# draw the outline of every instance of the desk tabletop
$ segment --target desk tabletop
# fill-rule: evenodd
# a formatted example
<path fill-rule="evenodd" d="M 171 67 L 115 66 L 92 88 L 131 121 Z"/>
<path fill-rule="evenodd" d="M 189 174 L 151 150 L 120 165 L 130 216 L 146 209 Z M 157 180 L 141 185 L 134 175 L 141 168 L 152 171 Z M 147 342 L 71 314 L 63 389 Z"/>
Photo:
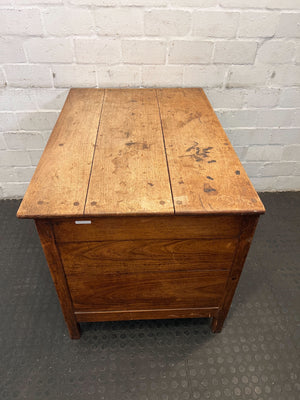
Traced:
<path fill-rule="evenodd" d="M 198 88 L 184 89 L 71 89 L 17 214 L 21 218 L 122 216 L 200 214 L 241 214 L 264 213 L 264 207 L 241 164 L 203 90 Z"/>

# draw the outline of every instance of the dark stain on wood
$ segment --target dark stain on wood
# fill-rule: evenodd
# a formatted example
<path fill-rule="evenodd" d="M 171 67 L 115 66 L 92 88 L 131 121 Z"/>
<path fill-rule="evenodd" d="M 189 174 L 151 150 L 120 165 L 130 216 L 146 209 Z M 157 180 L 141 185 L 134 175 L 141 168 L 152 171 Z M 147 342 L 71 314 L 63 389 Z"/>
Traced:
<path fill-rule="evenodd" d="M 150 182 L 148 182 L 148 185 L 152 187 L 153 185 L 154 187 L 154 184 Z"/>
<path fill-rule="evenodd" d="M 208 176 L 205 178 L 212 180 L 213 180 L 215 179 L 210 176 Z"/>
<path fill-rule="evenodd" d="M 181 128 L 189 123 L 194 120 L 197 119 L 198 119 L 200 123 L 201 121 L 201 113 L 199 112 L 195 113 L 190 113 L 188 118 L 184 121 L 180 121 L 178 125 L 179 125 L 180 129 Z"/>
<path fill-rule="evenodd" d="M 96 201 L 92 201 L 91 204 L 92 206 L 96 206 L 97 204 L 97 202 Z"/>
<path fill-rule="evenodd" d="M 73 203 L 74 206 L 78 206 L 79 205 L 79 201 L 78 203 L 77 201 Z"/>
<path fill-rule="evenodd" d="M 165 204 L 165 201 L 160 201 L 160 204 L 163 205 Z"/>
<path fill-rule="evenodd" d="M 40 205 L 44 204 L 44 201 L 40 200 L 36 203 Z"/>
<path fill-rule="evenodd" d="M 216 160 L 209 160 L 208 163 L 216 163 Z"/>
<path fill-rule="evenodd" d="M 204 159 L 209 157 L 210 150 L 214 148 L 213 147 L 209 147 L 201 149 L 198 145 L 199 143 L 195 141 L 194 140 L 194 144 L 188 148 L 186 150 L 187 153 L 192 152 L 192 154 L 185 155 L 179 157 L 190 157 L 194 159 L 197 162 L 203 161 Z"/>
<path fill-rule="evenodd" d="M 185 181 L 181 180 L 177 183 L 182 184 L 184 184 L 184 182 Z"/>
<path fill-rule="evenodd" d="M 217 192 L 216 189 L 215 189 L 208 184 L 206 182 L 204 185 L 204 192 L 209 193 L 213 192 Z"/>
<path fill-rule="evenodd" d="M 236 175 L 240 175 L 240 171 L 238 170 L 236 170 L 235 173 Z"/>
<path fill-rule="evenodd" d="M 126 138 L 129 138 L 130 134 L 130 133 L 131 132 L 127 131 L 123 134 L 125 134 Z"/>
<path fill-rule="evenodd" d="M 60 143 L 59 146 L 63 146 L 64 144 L 65 143 Z"/>
<path fill-rule="evenodd" d="M 128 147 L 134 146 L 136 145 L 138 149 L 149 150 L 151 146 L 151 145 L 147 144 L 149 143 L 143 142 L 144 143 L 136 142 L 128 142 L 124 144 Z"/>

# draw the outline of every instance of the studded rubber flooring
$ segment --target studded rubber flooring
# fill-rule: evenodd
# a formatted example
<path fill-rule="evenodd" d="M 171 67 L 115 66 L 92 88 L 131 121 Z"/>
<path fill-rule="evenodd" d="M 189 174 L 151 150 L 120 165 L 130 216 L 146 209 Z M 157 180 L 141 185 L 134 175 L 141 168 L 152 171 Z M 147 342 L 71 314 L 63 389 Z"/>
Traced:
<path fill-rule="evenodd" d="M 299 332 L 300 298 L 300 192 L 296 193 L 261 194 L 268 213 L 261 218 L 231 309 L 221 334 L 210 334 L 208 319 L 116 322 L 82 324 L 82 338 L 77 341 L 70 340 L 33 222 L 14 218 L 19 201 L 0 201 L 1 231 L 0 326 L 0 399 L 61 400 L 82 400 L 89 399 L 122 400 L 221 399 L 300 400 L 299 358 L 300 336 Z"/>

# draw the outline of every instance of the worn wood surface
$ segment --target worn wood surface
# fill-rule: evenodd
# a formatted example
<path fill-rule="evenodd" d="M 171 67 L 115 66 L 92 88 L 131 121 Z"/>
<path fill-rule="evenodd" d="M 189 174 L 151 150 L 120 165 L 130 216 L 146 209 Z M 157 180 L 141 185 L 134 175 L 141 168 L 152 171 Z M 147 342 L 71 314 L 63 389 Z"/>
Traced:
<path fill-rule="evenodd" d="M 230 269 L 233 259 L 237 243 L 237 239 L 222 239 L 216 240 L 194 239 L 186 239 L 184 240 L 145 240 L 123 241 L 86 242 L 76 243 L 63 243 L 59 244 L 59 249 L 64 266 L 67 275 L 81 272 L 83 275 L 87 269 L 95 268 L 101 273 L 142 272 L 147 272 L 181 270 L 186 271 L 204 269 Z"/>
<path fill-rule="evenodd" d="M 175 209 L 175 213 L 260 213 L 264 212 L 264 208 L 246 173 L 234 151 L 219 121 L 202 89 L 159 89 L 157 91 L 170 174 Z"/>
<path fill-rule="evenodd" d="M 78 216 L 83 215 L 94 149 L 100 117 L 104 91 L 96 89 L 78 89 L 70 91 L 62 111 L 52 133 L 20 207 L 17 216 L 23 218 L 31 218 L 61 216 Z"/>
<path fill-rule="evenodd" d="M 202 89 L 72 89 L 69 94 L 18 212 L 18 218 L 36 218 L 82 216 L 105 216 L 195 214 L 234 214 L 264 213 L 264 208 L 245 172 Z"/>
<path fill-rule="evenodd" d="M 155 90 L 147 89 L 141 90 L 126 89 L 122 90 L 106 90 L 102 116 L 100 125 L 85 211 L 85 215 L 109 215 L 170 214 L 174 213 L 169 181 L 157 102 Z"/>
<path fill-rule="evenodd" d="M 52 226 L 51 222 L 46 220 L 37 220 L 36 225 L 44 252 L 56 290 L 70 335 L 72 339 L 80 339 L 80 330 L 74 314 L 73 304 L 71 299 L 69 290 L 60 256 L 55 243 Z"/>
<path fill-rule="evenodd" d="M 116 217 L 73 219 L 58 219 L 53 220 L 53 224 L 55 235 L 56 242 L 72 242 L 118 240 L 153 239 L 174 239 L 197 238 L 231 238 L 238 237 L 242 218 L 241 216 L 188 216 L 132 217 Z M 76 224 L 76 221 L 83 221 L 92 222 L 89 224 Z"/>
<path fill-rule="evenodd" d="M 178 271 L 158 272 L 136 273 L 107 273 L 103 274 L 99 268 L 88 266 L 88 273 L 82 269 L 67 274 L 67 279 L 75 311 L 102 311 L 140 310 L 151 309 L 215 307 L 220 306 L 222 299 L 224 290 L 229 272 L 227 270 L 195 271 Z"/>

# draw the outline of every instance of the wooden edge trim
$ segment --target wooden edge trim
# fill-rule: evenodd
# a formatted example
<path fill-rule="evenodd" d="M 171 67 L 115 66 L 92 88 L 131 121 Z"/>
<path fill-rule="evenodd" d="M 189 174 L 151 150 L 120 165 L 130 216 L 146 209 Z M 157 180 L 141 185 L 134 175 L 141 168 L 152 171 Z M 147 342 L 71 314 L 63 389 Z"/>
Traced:
<path fill-rule="evenodd" d="M 74 313 L 73 305 L 66 278 L 60 256 L 59 252 L 56 245 L 54 235 L 52 223 L 46 220 L 36 220 L 35 222 L 36 226 L 44 252 L 49 268 L 57 293 L 70 336 L 73 339 L 80 339 L 80 333 L 79 328 Z"/>
<path fill-rule="evenodd" d="M 75 311 L 75 317 L 78 322 L 93 322 L 106 321 L 129 320 L 137 320 L 160 319 L 194 318 L 198 318 L 205 317 L 209 318 L 214 317 L 217 315 L 219 309 L 216 307 L 211 308 L 205 308 L 171 309 L 143 310 L 112 311 L 107 312 L 103 311 L 88 312 L 80 311 Z"/>

